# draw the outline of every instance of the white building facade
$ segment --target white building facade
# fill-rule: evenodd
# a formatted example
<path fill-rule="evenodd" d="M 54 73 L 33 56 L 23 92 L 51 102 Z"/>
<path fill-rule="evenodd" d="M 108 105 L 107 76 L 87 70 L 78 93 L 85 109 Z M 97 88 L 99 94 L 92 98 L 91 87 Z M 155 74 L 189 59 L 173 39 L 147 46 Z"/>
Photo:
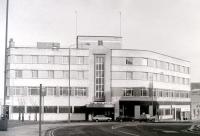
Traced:
<path fill-rule="evenodd" d="M 8 56 L 7 69 L 7 97 L 6 104 L 9 105 L 9 119 L 16 119 L 35 120 L 38 118 L 39 106 L 39 85 L 42 84 L 43 88 L 42 111 L 44 112 L 43 117 L 44 120 L 67 120 L 69 110 L 71 120 L 88 120 L 90 116 L 101 114 L 115 118 L 120 115 L 136 117 L 143 113 L 154 115 L 159 115 L 160 119 L 184 120 L 190 118 L 190 62 L 165 55 L 156 52 L 143 50 L 121 49 L 121 37 L 109 36 L 78 36 L 77 41 L 76 48 L 60 48 L 58 43 L 38 43 L 38 47 L 20 47 L 10 46 L 7 51 Z M 69 105 L 69 92 L 70 94 L 70 108 Z"/>

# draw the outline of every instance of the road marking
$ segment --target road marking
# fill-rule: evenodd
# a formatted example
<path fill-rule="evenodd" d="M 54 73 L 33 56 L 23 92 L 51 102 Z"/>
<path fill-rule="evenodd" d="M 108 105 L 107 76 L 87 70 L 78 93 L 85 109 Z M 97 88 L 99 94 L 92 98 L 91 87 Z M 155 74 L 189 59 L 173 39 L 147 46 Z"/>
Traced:
<path fill-rule="evenodd" d="M 135 136 L 139 136 L 139 135 L 131 133 L 130 133 L 123 131 L 119 131 L 119 132 L 129 135 Z"/>
<path fill-rule="evenodd" d="M 177 131 L 166 130 L 164 131 L 161 132 L 168 133 L 179 133 Z"/>

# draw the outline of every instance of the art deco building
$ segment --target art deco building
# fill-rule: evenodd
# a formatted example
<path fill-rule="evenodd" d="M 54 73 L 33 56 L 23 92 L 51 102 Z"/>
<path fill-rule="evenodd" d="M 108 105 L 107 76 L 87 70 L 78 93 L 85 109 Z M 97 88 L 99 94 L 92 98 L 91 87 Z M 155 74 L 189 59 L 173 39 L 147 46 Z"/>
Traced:
<path fill-rule="evenodd" d="M 67 120 L 69 109 L 71 120 L 87 120 L 92 115 L 102 114 L 115 118 L 120 115 L 136 117 L 143 113 L 154 115 L 159 114 L 159 119 L 165 119 L 182 120 L 190 117 L 190 62 L 152 51 L 131 49 L 122 49 L 121 44 L 122 38 L 114 36 L 78 36 L 76 45 L 72 48 L 61 48 L 58 43 L 37 43 L 37 47 L 23 47 L 15 46 L 11 40 L 10 46 L 7 50 L 8 57 L 7 70 L 7 98 L 6 102 L 9 107 L 9 119 L 18 119 L 24 117 L 25 120 L 34 120 L 39 111 L 39 85 L 42 84 L 43 88 L 43 120 Z M 69 105 L 69 91 L 70 93 L 70 108 Z"/>

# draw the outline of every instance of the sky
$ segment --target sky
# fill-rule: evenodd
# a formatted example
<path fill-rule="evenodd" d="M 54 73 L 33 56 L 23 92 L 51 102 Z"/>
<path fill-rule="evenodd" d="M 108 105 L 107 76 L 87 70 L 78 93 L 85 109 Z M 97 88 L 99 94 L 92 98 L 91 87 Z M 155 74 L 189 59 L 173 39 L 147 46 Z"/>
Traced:
<path fill-rule="evenodd" d="M 67 47 L 70 45 L 75 43 L 76 31 L 78 35 L 109 35 L 120 36 L 120 11 L 121 13 L 121 35 L 123 38 L 123 43 L 122 48 L 151 50 L 179 58 L 187 60 L 191 62 L 191 82 L 200 82 L 200 60 L 200 1 L 198 0 L 9 0 L 9 13 L 8 38 L 13 38 L 17 46 L 36 46 L 37 41 L 46 42 L 60 42 L 62 47 Z M 3 90 L 4 49 L 5 43 L 5 14 L 6 0 L 0 0 L 0 89 Z M 77 30 L 76 27 L 76 17 L 77 19 Z"/>

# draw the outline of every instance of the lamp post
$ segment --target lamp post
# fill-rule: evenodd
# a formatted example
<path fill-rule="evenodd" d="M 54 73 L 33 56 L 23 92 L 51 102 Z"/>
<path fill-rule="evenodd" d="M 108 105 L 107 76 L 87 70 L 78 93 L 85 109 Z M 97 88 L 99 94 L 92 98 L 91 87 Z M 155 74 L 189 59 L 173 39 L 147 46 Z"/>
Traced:
<path fill-rule="evenodd" d="M 7 90 L 6 81 L 6 77 L 7 71 L 6 73 L 7 67 L 7 49 L 8 35 L 8 19 L 9 5 L 9 0 L 7 0 L 6 5 L 6 22 L 5 37 L 5 55 L 4 70 L 4 96 L 3 100 L 4 98 L 3 103 L 3 112 L 5 116 L 6 106 L 6 100 Z"/>
<path fill-rule="evenodd" d="M 71 86 L 70 77 L 71 79 L 70 74 L 70 70 L 71 66 L 70 68 L 70 63 L 71 49 L 70 50 L 71 45 L 69 48 L 69 54 L 68 61 L 69 65 L 68 63 L 69 68 L 68 66 L 69 72 L 68 77 L 69 75 L 68 80 L 68 123 L 70 123 L 70 110 L 71 112 L 70 104 L 70 100 L 71 90 Z"/>
<path fill-rule="evenodd" d="M 154 98 L 153 100 L 153 72 L 150 77 L 150 82 L 149 86 L 150 84 L 150 89 L 152 100 L 151 99 L 152 109 L 152 117 L 154 114 L 153 113 L 154 109 L 153 102 Z"/>

